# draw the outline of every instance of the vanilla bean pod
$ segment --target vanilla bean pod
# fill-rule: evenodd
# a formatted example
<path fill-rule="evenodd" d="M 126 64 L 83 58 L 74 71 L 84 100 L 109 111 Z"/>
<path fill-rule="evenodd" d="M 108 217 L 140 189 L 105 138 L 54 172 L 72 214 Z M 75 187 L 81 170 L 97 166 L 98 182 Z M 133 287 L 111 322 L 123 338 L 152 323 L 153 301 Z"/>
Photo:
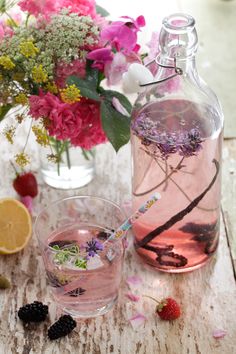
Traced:
<path fill-rule="evenodd" d="M 211 189 L 215 182 L 219 173 L 220 167 L 219 162 L 215 159 L 213 159 L 212 163 L 214 163 L 216 168 L 216 172 L 211 182 L 205 190 L 197 197 L 184 209 L 169 219 L 167 222 L 160 226 L 155 229 L 149 233 L 141 240 L 136 244 L 136 248 L 142 247 L 146 245 L 159 235 L 164 231 L 169 229 L 171 227 L 176 223 L 183 219 L 183 218 L 195 208 L 204 197 L 210 189 Z"/>

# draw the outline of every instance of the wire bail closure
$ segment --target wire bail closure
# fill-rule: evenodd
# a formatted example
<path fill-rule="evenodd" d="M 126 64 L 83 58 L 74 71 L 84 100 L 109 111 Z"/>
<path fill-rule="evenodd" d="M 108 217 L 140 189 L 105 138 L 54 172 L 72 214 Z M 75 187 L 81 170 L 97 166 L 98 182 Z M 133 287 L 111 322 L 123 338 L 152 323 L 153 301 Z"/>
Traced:
<path fill-rule="evenodd" d="M 175 73 L 167 77 L 160 80 L 138 85 L 141 87 L 151 86 L 152 85 L 161 83 L 173 78 L 179 75 L 181 75 L 183 74 L 183 70 L 181 68 L 177 67 L 177 61 L 175 56 L 174 59 L 174 66 L 166 65 L 161 64 L 158 60 L 159 59 L 159 55 L 157 55 L 157 57 L 153 60 L 147 64 L 145 65 L 147 66 L 151 65 L 154 62 L 156 62 L 157 65 L 163 68 L 172 69 L 176 72 Z"/>

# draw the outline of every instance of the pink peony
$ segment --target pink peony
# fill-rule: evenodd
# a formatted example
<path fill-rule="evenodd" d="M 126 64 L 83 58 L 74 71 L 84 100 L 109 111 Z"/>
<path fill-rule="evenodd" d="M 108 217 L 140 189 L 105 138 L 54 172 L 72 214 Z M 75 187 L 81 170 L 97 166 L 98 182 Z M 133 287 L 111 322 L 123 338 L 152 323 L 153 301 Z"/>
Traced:
<path fill-rule="evenodd" d="M 37 18 L 40 14 L 47 18 L 49 17 L 53 14 L 57 12 L 57 8 L 58 0 L 21 0 L 18 4 L 20 7 L 22 11 L 26 11 Z"/>
<path fill-rule="evenodd" d="M 56 73 L 56 78 L 57 78 L 56 82 L 59 87 L 64 87 L 66 83 L 66 79 L 70 76 L 73 75 L 77 76 L 81 78 L 84 78 L 86 74 L 86 69 L 85 71 L 86 62 L 84 61 L 76 60 L 69 64 L 61 63 L 60 63 L 57 68 Z"/>
<path fill-rule="evenodd" d="M 50 93 L 44 94 L 41 90 L 39 96 L 37 95 L 33 95 L 29 97 L 30 110 L 29 112 L 32 117 L 36 119 L 43 118 L 48 118 L 52 110 L 56 110 L 60 107 L 61 102 L 58 97 Z"/>
<path fill-rule="evenodd" d="M 70 140 L 73 146 L 79 146 L 88 150 L 96 145 L 107 141 L 106 135 L 102 129 L 100 117 L 100 107 L 99 103 L 88 99 L 82 98 L 80 102 L 71 105 L 63 102 L 56 96 L 50 93 L 44 94 L 41 90 L 39 96 L 33 95 L 29 98 L 31 116 L 36 119 L 43 118 L 48 118 L 48 131 L 49 135 L 54 137 L 59 140 Z"/>
<path fill-rule="evenodd" d="M 100 104 L 94 101 L 87 99 L 82 98 L 81 101 L 74 105 L 75 107 L 76 115 L 81 118 L 82 124 L 81 131 L 76 137 L 71 139 L 71 143 L 75 146 L 79 146 L 83 148 L 88 150 L 97 145 L 106 142 L 107 140 L 106 136 L 102 128 L 100 114 Z"/>
<path fill-rule="evenodd" d="M 90 15 L 92 18 L 96 18 L 96 13 L 95 0 L 59 0 L 59 7 L 60 9 L 64 8 L 68 8 L 71 12 L 76 13 L 80 14 L 78 15 L 86 16 Z"/>
<path fill-rule="evenodd" d="M 50 121 L 49 128 L 48 126 L 49 135 L 55 137 L 59 140 L 65 140 L 74 138 L 80 133 L 82 125 L 82 119 L 77 113 L 73 106 L 65 103 L 61 103 L 56 109 L 52 109 L 48 117 Z"/>

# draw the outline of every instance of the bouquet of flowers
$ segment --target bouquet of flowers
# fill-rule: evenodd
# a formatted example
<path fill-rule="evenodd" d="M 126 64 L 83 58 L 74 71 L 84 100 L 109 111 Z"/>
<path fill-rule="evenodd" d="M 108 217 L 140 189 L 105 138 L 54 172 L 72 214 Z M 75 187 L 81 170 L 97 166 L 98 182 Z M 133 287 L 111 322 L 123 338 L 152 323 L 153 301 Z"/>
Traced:
<path fill-rule="evenodd" d="M 105 78 L 109 86 L 117 84 L 130 65 L 135 62 L 141 62 L 140 47 L 137 42 L 137 34 L 145 24 L 144 16 L 140 16 L 136 19 L 125 16 L 119 21 L 112 22 L 105 19 L 106 11 L 95 4 L 95 0 L 20 0 L 17 5 L 21 8 L 19 13 L 12 13 L 11 9 L 18 2 L 0 0 L 0 10 L 2 17 L 0 24 L 0 121 L 4 118 L 10 109 L 20 105 L 22 109 L 16 116 L 15 124 L 5 127 L 4 134 L 10 143 L 13 143 L 18 125 L 29 116 L 31 120 L 31 128 L 35 135 L 38 143 L 43 146 L 49 146 L 51 150 L 48 159 L 56 162 L 60 161 L 61 156 L 70 146 L 81 147 L 85 153 L 98 144 L 110 141 L 116 151 L 129 141 L 130 118 L 131 104 L 124 95 L 116 91 L 103 89 L 102 83 Z M 29 157 L 24 149 L 15 156 L 15 162 L 23 168 L 29 161 Z"/>

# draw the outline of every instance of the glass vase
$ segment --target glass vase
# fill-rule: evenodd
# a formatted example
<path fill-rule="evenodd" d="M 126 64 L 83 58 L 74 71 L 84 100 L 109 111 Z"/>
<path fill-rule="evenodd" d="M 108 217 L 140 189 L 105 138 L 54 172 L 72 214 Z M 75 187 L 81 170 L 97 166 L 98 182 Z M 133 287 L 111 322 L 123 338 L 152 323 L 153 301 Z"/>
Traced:
<path fill-rule="evenodd" d="M 219 239 L 220 199 L 221 181 L 221 161 L 223 130 L 223 114 L 219 103 L 215 95 L 199 77 L 195 65 L 195 55 L 197 47 L 197 37 L 194 18 L 184 14 L 174 14 L 164 19 L 159 41 L 160 52 L 152 69 L 157 72 L 154 84 L 147 85 L 144 91 L 140 93 L 133 108 L 131 129 L 132 143 L 133 169 L 132 187 L 133 197 L 133 209 L 135 210 L 155 192 L 160 192 L 161 200 L 157 203 L 133 225 L 136 250 L 145 262 L 161 271 L 176 273 L 190 271 L 198 268 L 205 264 L 216 251 Z"/>
<path fill-rule="evenodd" d="M 84 186 L 91 182 L 94 177 L 95 173 L 95 150 L 85 150 L 79 147 L 68 147 L 61 153 L 59 159 L 55 159 L 52 152 L 49 148 L 41 148 L 40 155 L 41 172 L 45 183 L 50 186 L 58 189 L 62 189 L 66 190 L 79 188 Z"/>

